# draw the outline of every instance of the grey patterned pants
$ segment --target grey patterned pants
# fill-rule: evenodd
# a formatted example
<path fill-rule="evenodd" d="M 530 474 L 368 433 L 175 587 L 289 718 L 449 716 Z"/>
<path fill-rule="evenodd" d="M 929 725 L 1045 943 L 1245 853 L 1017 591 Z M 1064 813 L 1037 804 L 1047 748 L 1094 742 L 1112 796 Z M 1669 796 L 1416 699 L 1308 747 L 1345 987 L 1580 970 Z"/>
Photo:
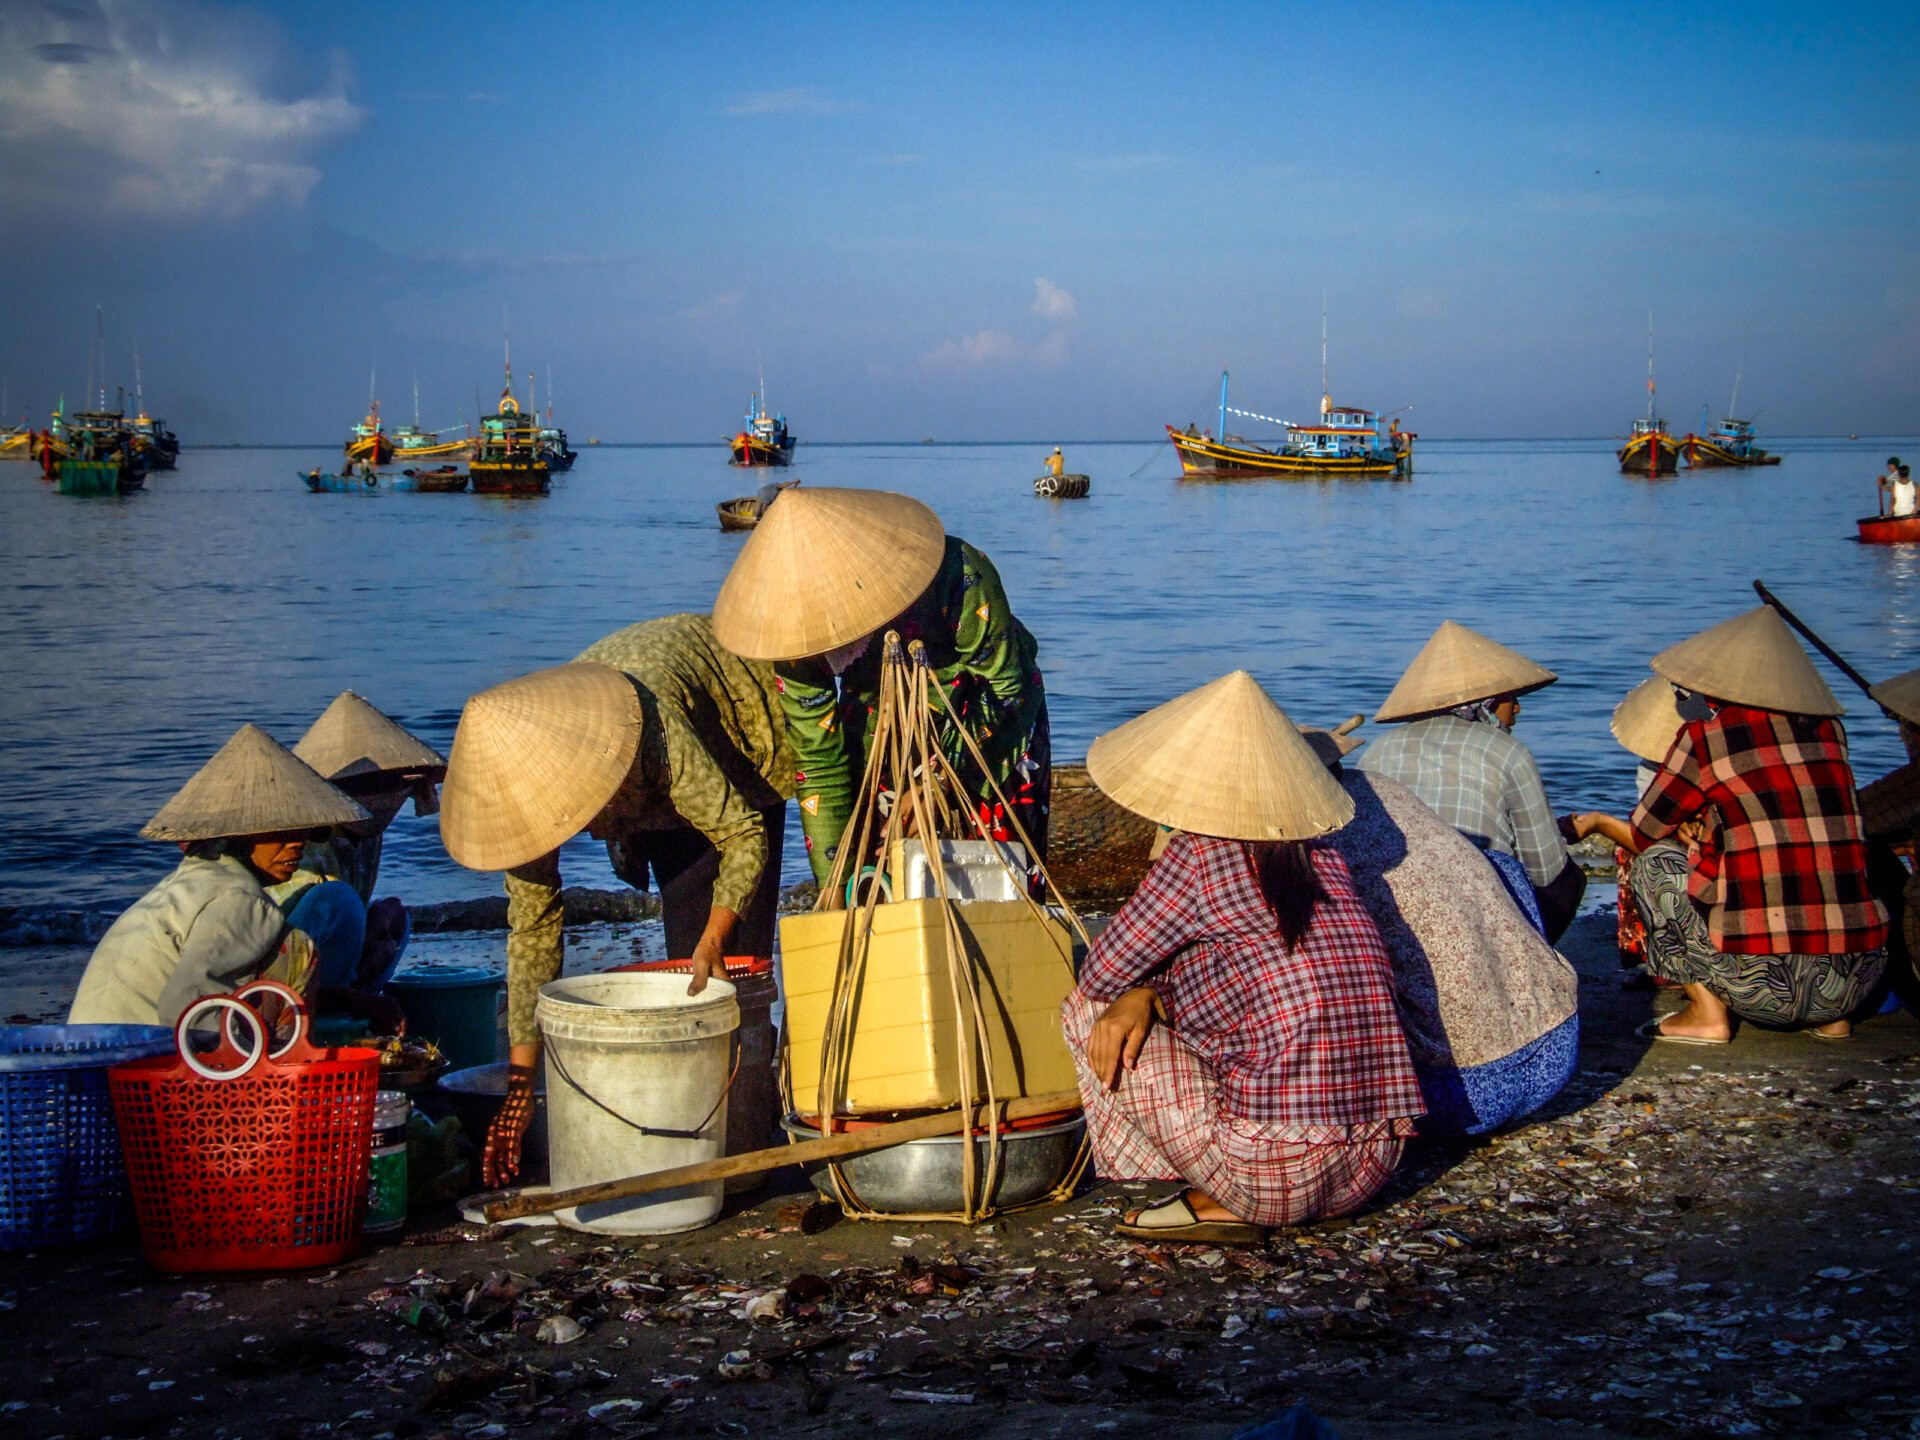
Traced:
<path fill-rule="evenodd" d="M 1628 883 L 1646 928 L 1646 966 L 1653 975 L 1679 984 L 1702 983 L 1735 1014 L 1753 1023 L 1787 1029 L 1824 1025 L 1845 1017 L 1862 1003 L 1880 978 L 1886 960 L 1885 949 L 1831 955 L 1751 955 L 1722 953 L 1711 945 L 1707 923 L 1686 892 L 1690 865 L 1685 849 L 1663 842 L 1647 848 L 1634 862 Z"/>

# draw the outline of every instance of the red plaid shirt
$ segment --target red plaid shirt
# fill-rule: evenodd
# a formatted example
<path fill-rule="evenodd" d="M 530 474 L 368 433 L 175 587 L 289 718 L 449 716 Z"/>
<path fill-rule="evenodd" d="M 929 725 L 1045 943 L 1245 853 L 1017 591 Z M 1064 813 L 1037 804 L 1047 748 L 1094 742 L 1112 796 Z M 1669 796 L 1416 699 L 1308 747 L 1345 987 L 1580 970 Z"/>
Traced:
<path fill-rule="evenodd" d="M 1686 723 L 1631 817 L 1642 847 L 1666 838 L 1688 820 L 1710 821 L 1689 881 L 1689 896 L 1707 913 L 1710 941 L 1723 954 L 1845 954 L 1875 949 L 1887 939 L 1886 913 L 1868 890 L 1863 826 L 1842 732 L 1834 719 L 1787 714 L 1728 704 L 1707 720 Z"/>
<path fill-rule="evenodd" d="M 1323 894 L 1298 945 L 1289 951 L 1260 892 L 1248 854 L 1238 841 L 1176 834 L 1137 891 L 1095 941 L 1079 980 L 1084 995 L 1104 1005 L 1138 984 L 1151 984 L 1166 1006 L 1173 1027 L 1210 1066 L 1222 1109 L 1244 1119 L 1289 1127 L 1355 1126 L 1419 1116 L 1425 1110 L 1395 1007 L 1389 959 L 1374 923 L 1358 899 L 1345 861 L 1331 848 L 1314 845 L 1311 860 Z"/>

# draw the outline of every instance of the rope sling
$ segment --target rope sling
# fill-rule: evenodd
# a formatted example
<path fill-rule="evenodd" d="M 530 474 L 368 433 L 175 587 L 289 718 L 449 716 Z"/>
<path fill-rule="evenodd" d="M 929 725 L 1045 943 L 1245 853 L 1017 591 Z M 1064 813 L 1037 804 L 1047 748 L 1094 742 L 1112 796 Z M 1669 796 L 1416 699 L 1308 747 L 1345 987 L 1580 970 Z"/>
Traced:
<path fill-rule="evenodd" d="M 884 636 L 869 758 L 834 864 L 814 908 L 818 911 L 853 910 L 842 932 L 823 1044 L 815 1111 L 823 1136 L 832 1132 L 851 1069 L 856 1003 L 866 973 L 874 919 L 884 891 L 878 877 L 862 886 L 867 856 L 889 856 L 911 828 L 926 844 L 944 932 L 960 1111 L 990 1107 L 983 1164 L 976 1137 L 963 1137 L 961 1203 L 959 1211 L 883 1215 L 863 1202 L 839 1163 L 827 1166 L 835 1197 L 847 1215 L 858 1219 L 957 1220 L 969 1224 L 1025 1206 L 997 1207 L 992 1201 L 1002 1175 L 1005 1092 L 994 1070 L 980 980 L 938 850 L 941 839 L 976 838 L 992 841 L 953 762 L 938 741 L 937 725 L 943 717 L 980 773 L 1039 874 L 1046 893 L 1083 944 L 1091 944 L 1086 929 L 1056 886 L 971 733 L 954 710 L 920 640 L 905 645 L 895 631 Z M 992 845 L 1072 980 L 1074 973 L 1072 945 L 1065 944 L 1004 848 Z M 1089 1163 L 1090 1149 L 1084 1137 L 1062 1183 L 1030 1205 L 1051 1203 L 1070 1197 Z M 882 801 L 888 788 L 897 799 L 889 806 Z M 790 1087 L 790 1070 L 783 1066 L 783 1086 Z"/>

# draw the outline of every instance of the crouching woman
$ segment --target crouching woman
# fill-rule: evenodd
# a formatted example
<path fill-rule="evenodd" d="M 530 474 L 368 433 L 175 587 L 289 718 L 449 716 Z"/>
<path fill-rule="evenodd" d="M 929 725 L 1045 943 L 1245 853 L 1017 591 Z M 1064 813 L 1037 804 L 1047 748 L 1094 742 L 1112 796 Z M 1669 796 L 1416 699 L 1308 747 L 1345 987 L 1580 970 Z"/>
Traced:
<path fill-rule="evenodd" d="M 257 728 L 247 724 L 141 831 L 144 838 L 177 842 L 185 853 L 177 867 L 115 921 L 102 938 L 85 968 L 68 1022 L 172 1025 L 194 1001 L 265 977 L 305 993 L 313 986 L 316 950 L 309 936 L 293 926 L 263 888 L 290 878 L 306 843 L 314 832 L 368 820 L 366 811 Z"/>
<path fill-rule="evenodd" d="M 1184 1181 L 1171 1197 L 1126 1216 L 1120 1233 L 1160 1241 L 1257 1243 L 1266 1229 L 1354 1211 L 1389 1178 L 1424 1106 L 1395 1008 L 1389 959 L 1338 852 L 1316 841 L 1351 819 L 1354 804 L 1251 676 L 1241 670 L 1145 714 L 1094 743 L 1087 764 L 1094 781 L 1118 803 L 1180 832 L 1096 943 L 1062 1012 L 1066 1038 L 1075 1057 L 1096 1167 L 1105 1178 Z"/>

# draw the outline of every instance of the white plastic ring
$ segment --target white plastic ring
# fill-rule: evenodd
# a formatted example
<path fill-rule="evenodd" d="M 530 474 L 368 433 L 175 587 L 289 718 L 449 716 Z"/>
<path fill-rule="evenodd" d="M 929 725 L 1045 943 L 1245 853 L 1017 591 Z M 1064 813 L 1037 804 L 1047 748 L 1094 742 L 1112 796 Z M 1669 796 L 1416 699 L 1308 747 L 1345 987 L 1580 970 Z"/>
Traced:
<path fill-rule="evenodd" d="M 252 982 L 234 992 L 234 997 L 243 1001 L 255 995 L 273 995 L 282 1000 L 292 1018 L 292 1023 L 286 1041 L 270 1048 L 268 1054 L 275 1059 L 280 1058 L 305 1036 L 308 1025 L 308 1014 L 304 1000 L 297 992 L 281 982 L 263 979 Z M 238 1048 L 238 1043 L 228 1030 L 228 1040 Z"/>
<path fill-rule="evenodd" d="M 256 1011 L 231 995 L 214 995 L 198 1000 L 182 1014 L 175 1027 L 176 1048 L 182 1061 L 196 1074 L 205 1079 L 217 1081 L 237 1080 L 251 1073 L 266 1056 L 268 1038 L 264 1022 Z M 231 1042 L 230 1025 L 235 1014 L 243 1017 L 253 1030 L 253 1042 L 242 1063 L 232 1069 L 221 1069 L 210 1065 L 193 1049 L 188 1032 L 199 1018 L 215 1010 L 227 1011 L 222 1026 Z"/>

